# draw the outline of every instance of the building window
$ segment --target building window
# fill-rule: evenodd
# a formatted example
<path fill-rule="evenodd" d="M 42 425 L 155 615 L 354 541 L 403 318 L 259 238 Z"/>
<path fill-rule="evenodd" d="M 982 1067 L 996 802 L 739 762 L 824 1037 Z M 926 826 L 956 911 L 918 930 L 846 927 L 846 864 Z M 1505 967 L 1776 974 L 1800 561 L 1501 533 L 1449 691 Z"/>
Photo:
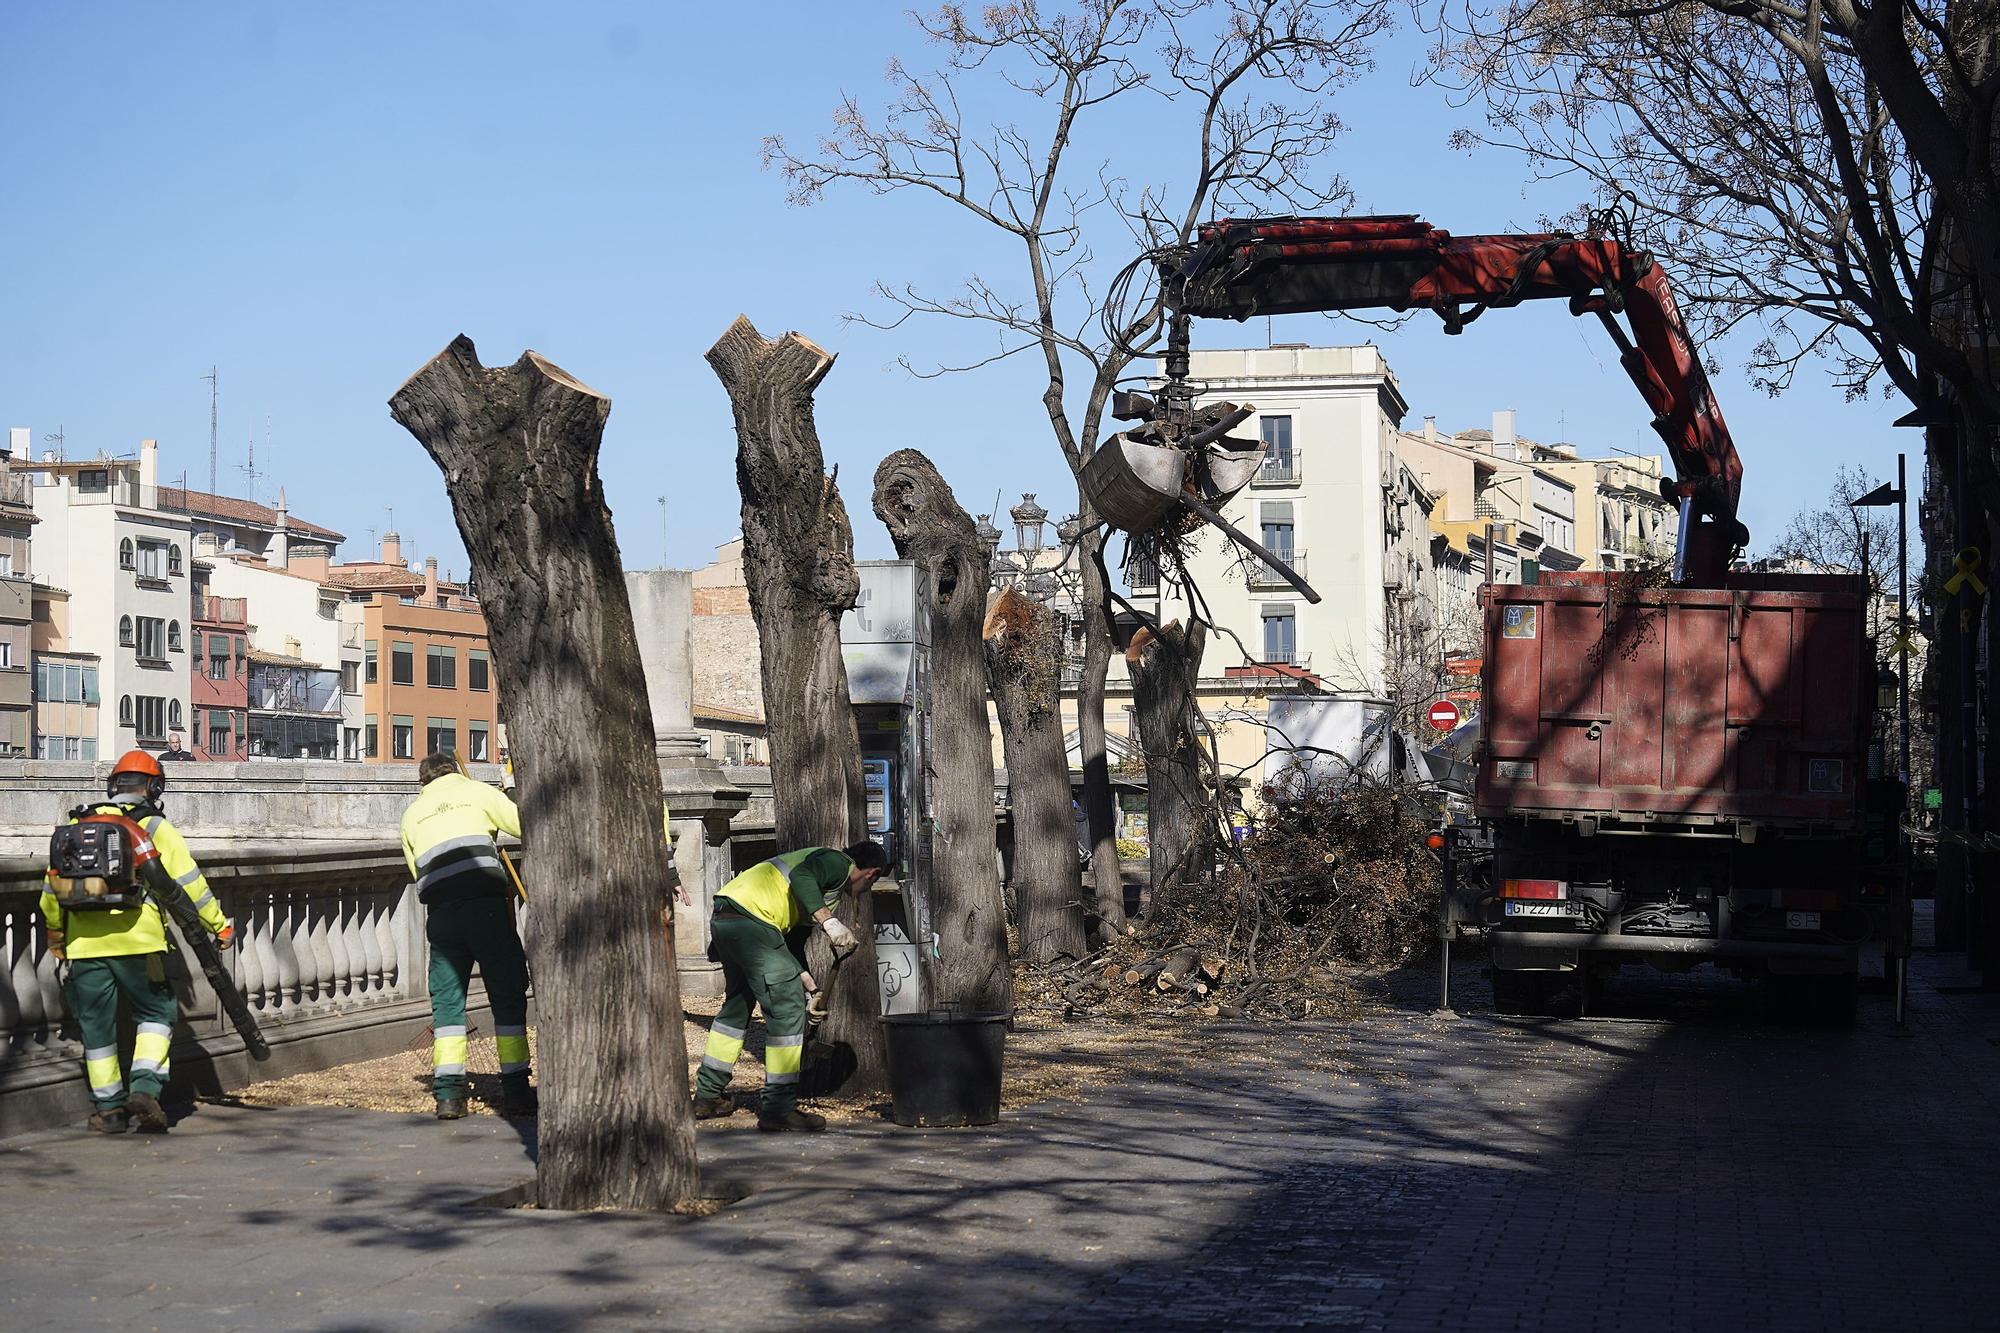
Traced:
<path fill-rule="evenodd" d="M 412 716 L 397 715 L 392 717 L 392 757 L 402 759 L 414 758 L 414 721 Z"/>
<path fill-rule="evenodd" d="M 395 641 L 392 645 L 392 671 L 391 680 L 393 684 L 404 685 L 414 684 L 414 645 L 409 641 Z"/>
<path fill-rule="evenodd" d="M 197 753 L 203 749 L 202 713 L 197 710 L 190 717 L 190 748 Z"/>
<path fill-rule="evenodd" d="M 489 657 L 487 650 L 469 649 L 467 655 L 468 690 L 486 693 L 490 688 Z"/>
<path fill-rule="evenodd" d="M 364 664 L 364 680 L 366 684 L 374 684 L 378 682 L 378 640 L 369 639 L 365 641 Z"/>
<path fill-rule="evenodd" d="M 488 723 L 481 720 L 468 721 L 468 760 L 478 762 L 490 761 L 489 732 Z"/>
<path fill-rule="evenodd" d="M 136 568 L 133 542 L 128 538 L 120 540 L 119 549 L 119 565 L 121 569 L 132 570 Z"/>
<path fill-rule="evenodd" d="M 379 756 L 379 728 L 377 715 L 371 714 L 365 716 L 363 732 L 363 752 L 366 757 L 372 759 Z"/>
<path fill-rule="evenodd" d="M 13 661 L 13 646 L 11 642 L 0 640 L 0 669 L 12 669 L 15 665 Z"/>
<path fill-rule="evenodd" d="M 139 617 L 136 622 L 137 634 L 135 649 L 136 655 L 143 661 L 164 661 L 167 623 L 162 619 L 154 617 Z"/>
<path fill-rule="evenodd" d="M 108 469 L 94 469 L 79 472 L 77 480 L 77 489 L 83 493 L 102 493 L 108 491 Z"/>
<path fill-rule="evenodd" d="M 168 726 L 171 731 L 181 728 L 183 715 L 181 702 L 177 699 L 168 701 Z"/>
<path fill-rule="evenodd" d="M 1280 480 L 1289 478 L 1294 467 L 1292 420 L 1291 416 L 1265 416 L 1260 419 L 1259 425 L 1261 437 L 1266 447 L 1264 470 L 1269 477 Z"/>
<path fill-rule="evenodd" d="M 431 645 L 427 647 L 427 685 L 433 688 L 456 689 L 456 650 L 451 646 Z"/>
<path fill-rule="evenodd" d="M 211 754 L 230 755 L 235 754 L 234 731 L 231 712 L 225 711 L 209 711 L 208 716 L 209 742 L 208 748 Z"/>
<path fill-rule="evenodd" d="M 97 741 L 95 737 L 86 737 L 77 743 L 79 759 L 88 762 L 95 762 L 98 756 L 97 751 Z"/>
<path fill-rule="evenodd" d="M 457 752 L 456 723 L 454 719 L 432 717 L 427 719 L 426 753 Z"/>
<path fill-rule="evenodd" d="M 142 579 L 160 579 L 164 576 L 166 565 L 166 548 L 161 543 L 142 541 L 137 546 L 136 574 Z"/>
<path fill-rule="evenodd" d="M 133 708 L 131 696 L 125 695 L 120 697 L 118 705 L 118 721 L 120 726 L 128 727 L 132 725 L 133 717 Z"/>
<path fill-rule="evenodd" d="M 121 646 L 130 647 L 134 642 L 133 621 L 130 616 L 121 616 L 119 623 L 119 642 Z"/>
<path fill-rule="evenodd" d="M 335 600 L 321 598 L 318 604 L 318 614 L 322 619 L 331 620 L 337 619 L 339 603 Z"/>
<path fill-rule="evenodd" d="M 230 658 L 228 652 L 228 640 L 220 635 L 210 639 L 209 675 L 212 680 L 219 681 L 228 680 L 230 671 Z"/>
<path fill-rule="evenodd" d="M 198 629 L 191 633 L 192 647 L 192 655 L 196 662 L 197 670 L 199 670 L 199 660 L 205 656 L 205 636 Z"/>
<path fill-rule="evenodd" d="M 1272 553 L 1289 564 L 1294 549 L 1293 506 L 1291 502 L 1267 502 L 1260 504 L 1261 543 Z"/>
<path fill-rule="evenodd" d="M 183 565 L 182 548 L 176 543 L 168 546 L 167 559 L 167 570 L 170 575 L 177 576 L 182 573 Z"/>
<path fill-rule="evenodd" d="M 342 663 L 340 670 L 341 689 L 344 694 L 354 694 L 359 692 L 359 678 L 360 664 L 352 661 L 347 661 Z"/>
<path fill-rule="evenodd" d="M 344 728 L 342 757 L 345 762 L 356 762 L 359 757 L 359 730 L 354 728 Z"/>
<path fill-rule="evenodd" d="M 161 696 L 137 696 L 134 723 L 139 739 L 163 739 L 166 732 L 166 699 Z"/>
<path fill-rule="evenodd" d="M 182 652 L 182 643 L 181 628 L 177 620 L 168 622 L 167 645 L 170 652 Z"/>
<path fill-rule="evenodd" d="M 1261 612 L 1264 644 L 1263 660 L 1268 663 L 1292 664 L 1296 658 L 1296 621 L 1292 606 L 1266 605 Z"/>

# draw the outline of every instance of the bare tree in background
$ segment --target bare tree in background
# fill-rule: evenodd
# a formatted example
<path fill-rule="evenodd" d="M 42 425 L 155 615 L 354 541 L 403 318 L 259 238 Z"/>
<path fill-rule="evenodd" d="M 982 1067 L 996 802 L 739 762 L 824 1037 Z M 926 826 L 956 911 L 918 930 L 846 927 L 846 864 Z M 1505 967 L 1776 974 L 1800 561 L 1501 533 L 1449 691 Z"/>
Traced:
<path fill-rule="evenodd" d="M 1819 571 L 1868 575 L 1868 631 L 1886 651 L 1889 636 L 1885 632 L 1896 618 L 1889 602 L 1896 590 L 1896 532 L 1893 506 L 1854 508 L 1851 502 L 1873 489 L 1875 484 L 1861 468 L 1849 466 L 1835 470 L 1824 506 L 1803 508 L 1793 516 L 1770 553 L 1775 557 Z"/>
<path fill-rule="evenodd" d="M 1369 66 L 1369 44 L 1392 24 L 1387 0 L 1075 0 L 1061 4 L 1013 3 L 972 13 L 955 4 L 915 18 L 921 33 L 946 51 L 942 66 L 921 74 L 892 59 L 888 104 L 875 112 L 851 96 L 835 111 L 833 129 L 803 154 L 778 135 L 765 140 L 765 162 L 784 172 L 793 203 L 812 204 L 830 188 L 850 184 L 881 194 L 909 193 L 944 207 L 937 212 L 1019 247 L 1020 266 L 1009 281 L 972 275 L 960 291 L 945 296 L 888 280 L 875 289 L 888 313 L 868 322 L 891 329 L 914 317 L 940 317 L 982 324 L 998 334 L 994 352 L 966 365 L 906 365 L 919 376 L 971 369 L 1022 354 L 1039 357 L 1047 375 L 1040 399 L 1061 454 L 1076 474 L 1096 448 L 1113 389 L 1162 336 L 1157 294 L 1132 292 L 1106 268 L 1123 256 L 1186 239 L 1217 210 L 1310 211 L 1335 207 L 1348 192 L 1324 164 L 1341 125 L 1323 99 Z M 1093 845 L 1094 913 L 1110 932 L 1124 927 L 1104 726 L 1105 673 L 1114 647 L 1104 556 L 1105 532 L 1080 494 L 1086 634 L 1078 713 L 1086 808 Z M 1107 121 L 1112 109 L 1137 103 L 1150 130 L 1185 153 L 1186 174 L 1168 181 L 1134 184 L 1112 168 L 1111 157 L 1127 148 Z M 1002 104 L 991 125 L 969 124 L 963 103 Z M 1107 138 L 1082 147 L 1098 125 L 1107 125 Z"/>
<path fill-rule="evenodd" d="M 1694 332 L 1710 340 L 1746 324 L 1762 328 L 1748 368 L 1768 390 L 1783 390 L 1804 360 L 1822 360 L 1845 391 L 1859 397 L 1885 379 L 1914 403 L 1934 397 L 1926 375 L 1948 382 L 1976 428 L 2000 421 L 2000 393 L 1981 336 L 2000 321 L 2000 183 L 1993 148 L 2000 62 L 1991 7 L 1930 0 L 1863 5 L 1853 0 L 1510 0 L 1445 0 L 1439 12 L 1439 64 L 1486 101 L 1486 125 L 1459 138 L 1523 150 L 1544 176 L 1576 175 L 1600 203 L 1622 208 L 1633 239 L 1671 262 Z M 1967 451 L 1968 476 L 1989 513 L 2000 514 L 2000 487 L 1989 430 L 1974 430 L 1980 445 Z"/>

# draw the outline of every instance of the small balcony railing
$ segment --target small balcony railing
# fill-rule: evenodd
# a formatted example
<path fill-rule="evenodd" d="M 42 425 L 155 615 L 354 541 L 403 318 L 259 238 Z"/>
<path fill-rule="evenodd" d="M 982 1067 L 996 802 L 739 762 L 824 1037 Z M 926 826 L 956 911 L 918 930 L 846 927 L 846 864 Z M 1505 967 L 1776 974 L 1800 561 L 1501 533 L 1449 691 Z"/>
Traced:
<path fill-rule="evenodd" d="M 1253 484 L 1261 486 L 1289 485 L 1296 484 L 1301 480 L 1300 463 L 1297 453 L 1287 455 L 1267 457 L 1253 478 Z"/>
<path fill-rule="evenodd" d="M 1251 560 L 1247 577 L 1251 588 L 1274 588 L 1292 586 L 1274 566 L 1262 560 Z M 1304 550 L 1282 551 L 1273 552 L 1302 578 L 1307 577 L 1306 554 Z"/>

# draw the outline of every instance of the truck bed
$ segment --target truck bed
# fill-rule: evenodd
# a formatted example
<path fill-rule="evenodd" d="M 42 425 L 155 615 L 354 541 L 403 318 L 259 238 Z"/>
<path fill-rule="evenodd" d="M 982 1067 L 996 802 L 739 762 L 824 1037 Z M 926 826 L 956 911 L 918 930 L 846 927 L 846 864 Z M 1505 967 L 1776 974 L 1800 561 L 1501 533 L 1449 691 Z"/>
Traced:
<path fill-rule="evenodd" d="M 1552 574 L 1536 586 L 1497 585 L 1484 593 L 1484 753 L 1475 788 L 1475 812 L 1488 819 L 1527 816 L 1684 823 L 1858 825 L 1874 667 L 1864 632 L 1865 587 L 1860 577 L 1840 575 L 1737 575 L 1721 590 L 1646 586 L 1634 575 Z"/>

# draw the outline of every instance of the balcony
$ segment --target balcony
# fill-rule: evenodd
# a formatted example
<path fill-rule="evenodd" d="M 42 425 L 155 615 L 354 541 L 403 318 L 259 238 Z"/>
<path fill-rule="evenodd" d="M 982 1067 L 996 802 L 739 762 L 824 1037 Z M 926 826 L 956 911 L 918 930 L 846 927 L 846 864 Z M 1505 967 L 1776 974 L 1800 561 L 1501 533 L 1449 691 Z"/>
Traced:
<path fill-rule="evenodd" d="M 1249 586 L 1254 589 L 1287 588 L 1292 586 L 1275 567 L 1262 560 L 1253 559 L 1248 562 L 1246 577 Z M 1307 578 L 1306 551 L 1302 550 L 1273 552 L 1302 578 Z"/>
<path fill-rule="evenodd" d="M 247 599 L 205 596 L 198 605 L 196 618 L 207 622 L 242 625 L 247 623 Z"/>
<path fill-rule="evenodd" d="M 1300 484 L 1301 478 L 1300 460 L 1296 452 L 1284 455 L 1267 457 L 1252 479 L 1252 486 L 1283 486 Z"/>

